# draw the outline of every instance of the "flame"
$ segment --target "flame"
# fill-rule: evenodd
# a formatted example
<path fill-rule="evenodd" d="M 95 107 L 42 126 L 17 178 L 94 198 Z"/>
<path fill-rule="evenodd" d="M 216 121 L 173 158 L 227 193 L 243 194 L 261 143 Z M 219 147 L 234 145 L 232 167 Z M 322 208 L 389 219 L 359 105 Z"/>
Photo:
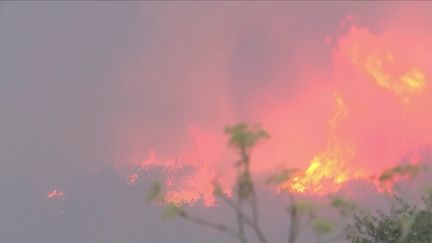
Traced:
<path fill-rule="evenodd" d="M 290 189 L 299 192 L 312 192 L 316 194 L 325 194 L 339 190 L 340 186 L 345 182 L 350 179 L 358 178 L 361 174 L 360 172 L 355 173 L 347 168 L 348 164 L 353 158 L 354 151 L 353 147 L 338 140 L 336 134 L 336 130 L 340 122 L 346 118 L 348 114 L 348 110 L 343 100 L 339 95 L 335 94 L 336 106 L 336 110 L 333 116 L 328 123 L 329 131 L 329 136 L 327 146 L 325 150 L 314 157 L 308 167 L 302 175 L 294 177 L 292 181 L 290 181 L 282 186 L 286 189 Z"/>
<path fill-rule="evenodd" d="M 405 103 L 408 103 L 411 96 L 420 91 L 424 88 L 425 84 L 425 74 L 420 70 L 416 67 L 411 67 L 404 73 L 398 76 L 389 72 L 384 68 L 386 64 L 390 65 L 394 63 L 394 59 L 392 53 L 387 53 L 385 56 L 381 55 L 371 55 L 367 57 L 364 63 L 364 67 L 368 74 L 373 77 L 377 84 L 382 87 L 387 89 L 393 92 L 401 97 Z M 355 63 L 359 64 L 357 60 L 354 60 Z"/>
<path fill-rule="evenodd" d="M 128 184 L 133 187 L 143 170 L 147 170 L 150 167 L 160 167 L 165 175 L 165 179 L 164 183 L 168 190 L 164 199 L 167 202 L 179 205 L 184 204 L 191 205 L 200 200 L 206 206 L 211 206 L 215 205 L 215 199 L 213 193 L 213 178 L 217 178 L 213 170 L 209 169 L 207 165 L 200 163 L 192 167 L 187 161 L 179 159 L 156 159 L 156 154 L 154 150 L 149 151 L 149 159 L 144 160 L 139 168 L 137 173 L 134 173 L 128 176 Z M 191 172 L 184 175 L 181 170 L 186 170 L 190 168 Z"/>
<path fill-rule="evenodd" d="M 351 31 L 362 37 L 350 42 L 348 45 L 344 46 L 346 54 L 349 55 L 353 63 L 366 72 L 375 82 L 379 86 L 392 92 L 400 97 L 404 103 L 409 103 L 412 97 L 423 90 L 426 85 L 426 74 L 417 66 L 409 63 L 400 56 L 400 46 L 389 46 L 388 43 L 377 38 L 370 34 L 367 29 L 352 29 Z M 390 49 L 396 49 L 395 53 Z"/>

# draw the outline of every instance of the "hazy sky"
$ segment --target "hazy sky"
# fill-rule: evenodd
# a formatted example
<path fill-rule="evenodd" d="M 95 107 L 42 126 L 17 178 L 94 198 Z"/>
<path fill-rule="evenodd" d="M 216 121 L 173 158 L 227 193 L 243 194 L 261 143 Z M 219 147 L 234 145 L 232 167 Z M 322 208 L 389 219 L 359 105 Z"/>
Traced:
<path fill-rule="evenodd" d="M 386 6 L 395 3 L 349 2 L 231 2 L 174 2 L 0 2 L 0 241 L 11 243 L 31 242 L 36 243 L 183 242 L 230 242 L 231 238 L 224 238 L 216 232 L 201 230 L 178 221 L 161 223 L 159 207 L 144 204 L 145 193 L 154 177 L 147 175 L 134 188 L 127 185 L 124 171 L 117 169 L 123 165 L 144 159 L 150 149 L 154 148 L 165 154 L 174 154 L 188 140 L 187 128 L 190 123 L 221 131 L 226 123 L 253 118 L 250 99 L 258 91 L 271 86 L 275 97 L 294 97 L 307 85 L 299 72 L 307 61 L 307 67 L 325 72 L 332 69 L 330 61 L 332 53 L 326 46 L 325 37 L 339 34 L 341 21 L 349 15 L 355 16 L 356 23 L 367 26 L 373 31 L 380 32 L 387 26 L 379 18 L 398 6 Z M 65 192 L 64 200 L 48 200 L 47 193 L 57 187 Z M 284 235 L 284 227 L 274 228 L 276 239 Z M 423 7 L 432 11 L 431 4 Z M 280 78 L 289 73 L 290 79 Z M 303 55 L 315 57 L 304 60 Z"/>

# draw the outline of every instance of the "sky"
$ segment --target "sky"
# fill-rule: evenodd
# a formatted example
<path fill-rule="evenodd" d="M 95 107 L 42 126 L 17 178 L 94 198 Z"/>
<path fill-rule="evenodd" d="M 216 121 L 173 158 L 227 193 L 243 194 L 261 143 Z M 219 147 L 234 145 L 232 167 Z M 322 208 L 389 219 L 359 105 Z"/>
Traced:
<path fill-rule="evenodd" d="M 113 242 L 232 242 L 215 232 L 200 230 L 179 220 L 164 222 L 159 218 L 163 210 L 156 205 L 145 204 L 145 196 L 151 182 L 162 177 L 170 190 L 172 200 L 197 203 L 194 210 L 227 220 L 223 206 L 212 207 L 212 197 L 209 193 L 209 178 L 220 177 L 224 187 L 229 188 L 233 179 L 229 171 L 234 156 L 225 146 L 224 126 L 243 121 L 261 124 L 273 136 L 254 153 L 257 163 L 253 169 L 258 178 L 282 166 L 307 169 L 311 161 L 319 161 L 323 169 L 330 170 L 331 174 L 313 174 L 318 178 L 367 178 L 388 167 L 404 161 L 430 161 L 429 146 L 432 142 L 431 90 L 428 81 L 432 70 L 430 13 L 432 4 L 425 2 L 219 2 L 174 2 L 0 2 L 0 239 L 5 242 L 63 243 L 82 242 L 102 243 Z M 264 226 L 274 233 L 274 242 L 282 242 L 285 229 L 268 222 Z M 268 191 L 261 204 L 283 207 Z M 316 190 L 318 182 L 304 180 L 305 190 Z M 269 214 L 283 226 L 286 219 L 270 210 Z M 130 175 L 138 176 L 131 187 Z M 342 161 L 336 164 L 327 161 Z"/>

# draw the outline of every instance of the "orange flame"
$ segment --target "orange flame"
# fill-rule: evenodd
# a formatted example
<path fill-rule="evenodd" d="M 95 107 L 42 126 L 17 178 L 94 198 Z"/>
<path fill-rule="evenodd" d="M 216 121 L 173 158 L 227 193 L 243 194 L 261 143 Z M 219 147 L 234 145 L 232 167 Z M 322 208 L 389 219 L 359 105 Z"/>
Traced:
<path fill-rule="evenodd" d="M 398 50 L 402 47 L 389 46 L 388 42 L 384 42 L 374 36 L 369 34 L 367 29 L 355 29 L 354 33 L 358 35 L 356 40 L 351 41 L 342 51 L 349 55 L 353 63 L 365 71 L 375 81 L 377 85 L 386 89 L 396 94 L 402 99 L 404 103 L 409 103 L 412 96 L 423 90 L 426 84 L 426 75 L 420 68 L 415 65 L 409 63 L 401 57 L 396 56 L 396 52 L 392 49 Z M 397 52 L 399 55 L 400 51 Z"/>
<path fill-rule="evenodd" d="M 146 159 L 139 163 L 135 172 L 128 176 L 127 181 L 130 186 L 134 186 L 142 171 L 154 168 L 159 168 L 164 176 L 164 184 L 167 190 L 164 200 L 169 203 L 192 205 L 198 201 L 202 202 L 204 206 L 212 206 L 216 204 L 213 193 L 214 179 L 218 178 L 215 167 L 226 157 L 224 137 L 222 133 L 217 135 L 202 130 L 192 126 L 189 131 L 194 142 L 192 146 L 184 151 L 181 156 L 174 158 L 164 158 L 158 154 L 153 150 L 150 150 Z M 224 189 L 229 195 L 229 192 L 226 180 L 221 182 Z"/>
<path fill-rule="evenodd" d="M 302 175 L 293 178 L 293 180 L 282 186 L 286 189 L 290 189 L 299 192 L 321 194 L 325 194 L 339 190 L 341 185 L 348 180 L 360 177 L 361 173 L 357 172 L 355 173 L 347 168 L 348 164 L 353 157 L 354 151 L 353 147 L 338 140 L 336 134 L 336 130 L 340 122 L 348 115 L 348 110 L 341 96 L 335 95 L 336 103 L 336 109 L 335 113 L 328 123 L 329 131 L 329 137 L 326 150 L 318 154 L 312 159 L 311 163 Z"/>

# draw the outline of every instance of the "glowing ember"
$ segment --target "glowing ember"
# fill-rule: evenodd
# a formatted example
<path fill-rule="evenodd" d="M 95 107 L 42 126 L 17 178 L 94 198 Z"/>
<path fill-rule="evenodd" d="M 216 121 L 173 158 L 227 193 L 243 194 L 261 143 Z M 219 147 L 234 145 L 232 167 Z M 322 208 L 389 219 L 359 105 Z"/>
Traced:
<path fill-rule="evenodd" d="M 131 186 L 135 184 L 137 179 L 138 179 L 138 174 L 132 174 L 134 175 L 130 175 L 128 178 L 128 184 Z"/>
<path fill-rule="evenodd" d="M 48 192 L 47 196 L 49 199 L 53 199 L 64 200 L 64 192 L 60 190 L 55 189 L 53 190 L 49 192 Z"/>

